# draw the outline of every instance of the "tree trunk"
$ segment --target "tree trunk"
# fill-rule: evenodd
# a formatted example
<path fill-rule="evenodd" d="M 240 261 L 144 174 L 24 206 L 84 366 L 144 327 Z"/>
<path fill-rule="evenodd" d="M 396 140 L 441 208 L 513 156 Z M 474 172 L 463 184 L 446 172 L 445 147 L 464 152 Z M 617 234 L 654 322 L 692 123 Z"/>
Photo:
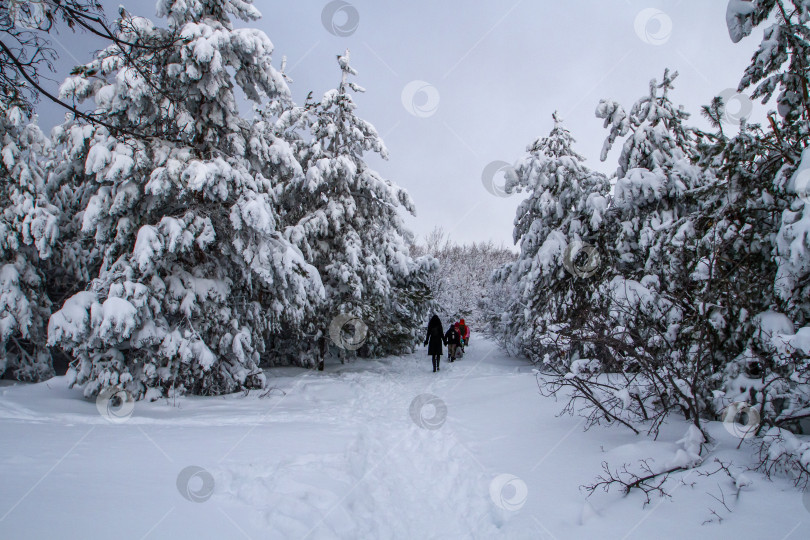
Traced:
<path fill-rule="evenodd" d="M 318 371 L 324 371 L 324 360 L 327 348 L 327 339 L 324 333 L 324 336 L 320 338 L 319 343 L 319 352 Z"/>

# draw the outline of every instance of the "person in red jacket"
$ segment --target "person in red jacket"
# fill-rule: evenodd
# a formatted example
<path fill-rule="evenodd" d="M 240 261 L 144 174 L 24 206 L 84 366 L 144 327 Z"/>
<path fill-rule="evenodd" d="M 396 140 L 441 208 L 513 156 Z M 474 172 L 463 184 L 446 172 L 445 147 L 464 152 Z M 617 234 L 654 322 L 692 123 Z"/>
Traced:
<path fill-rule="evenodd" d="M 457 358 L 461 358 L 463 355 L 463 339 L 459 327 L 460 323 L 456 321 L 453 325 L 453 328 L 458 337 L 458 344 L 455 355 Z"/>
<path fill-rule="evenodd" d="M 470 331 L 469 327 L 465 323 L 463 317 L 459 322 L 459 332 L 462 338 L 461 345 L 463 351 L 465 346 L 469 343 Z"/>

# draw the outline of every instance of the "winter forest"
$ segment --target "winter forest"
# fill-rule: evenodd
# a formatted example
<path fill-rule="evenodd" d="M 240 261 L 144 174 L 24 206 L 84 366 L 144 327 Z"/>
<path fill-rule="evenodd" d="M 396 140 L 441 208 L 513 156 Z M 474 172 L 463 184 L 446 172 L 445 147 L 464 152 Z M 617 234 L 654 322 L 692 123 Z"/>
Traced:
<path fill-rule="evenodd" d="M 710 8 L 660 2 L 580 8 L 562 3 L 376 3 L 343 1 L 155 0 L 118 5 L 104 0 L 0 0 L 0 538 L 719 538 L 807 538 L 810 533 L 810 149 L 810 0 L 728 0 Z M 402 58 L 422 55 L 442 65 L 429 84 Z M 601 43 L 629 50 L 598 69 Z M 514 159 L 498 160 L 483 148 L 511 148 Z M 580 44 L 566 48 L 558 31 Z"/>

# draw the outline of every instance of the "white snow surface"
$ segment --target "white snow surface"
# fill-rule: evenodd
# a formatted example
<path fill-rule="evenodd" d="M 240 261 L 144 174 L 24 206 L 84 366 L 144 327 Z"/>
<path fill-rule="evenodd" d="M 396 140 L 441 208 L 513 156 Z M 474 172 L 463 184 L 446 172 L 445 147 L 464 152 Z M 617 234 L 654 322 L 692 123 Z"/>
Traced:
<path fill-rule="evenodd" d="M 704 478 L 690 470 L 671 482 L 672 500 L 655 498 L 644 508 L 641 494 L 597 493 L 588 500 L 578 486 L 591 482 L 600 471 L 600 463 L 607 460 L 613 469 L 650 458 L 654 467 L 694 461 L 702 437 L 683 420 L 665 425 L 657 442 L 618 428 L 595 427 L 584 433 L 580 417 L 557 416 L 563 402 L 539 396 L 531 365 L 503 354 L 495 344 L 478 337 L 462 359 L 433 374 L 424 348 L 410 356 L 328 365 L 325 373 L 286 367 L 267 371 L 269 390 L 218 397 L 183 397 L 136 403 L 132 415 L 111 423 L 63 377 L 32 385 L 4 382 L 0 389 L 0 461 L 3 481 L 0 491 L 0 538 L 119 538 L 310 538 L 314 539 L 383 538 L 423 539 L 432 538 L 810 538 L 810 514 L 799 492 L 783 477 L 770 482 L 759 473 L 741 471 L 753 462 L 753 448 L 742 445 L 717 422 L 709 424 L 714 456 L 735 463 L 736 481 L 722 474 Z M 213 495 L 201 503 L 185 499 L 177 486 L 179 472 L 189 466 L 199 466 L 213 478 Z M 447 418 L 437 429 L 419 428 L 408 413 L 414 399 L 425 393 L 438 397 L 421 412 L 428 421 L 445 405 Z M 724 488 L 730 513 L 713 499 Z M 199 491 L 203 480 L 195 476 L 189 488 Z M 723 523 L 711 522 L 711 508 L 723 517 Z M 698 469 L 716 469 L 709 458 Z"/>

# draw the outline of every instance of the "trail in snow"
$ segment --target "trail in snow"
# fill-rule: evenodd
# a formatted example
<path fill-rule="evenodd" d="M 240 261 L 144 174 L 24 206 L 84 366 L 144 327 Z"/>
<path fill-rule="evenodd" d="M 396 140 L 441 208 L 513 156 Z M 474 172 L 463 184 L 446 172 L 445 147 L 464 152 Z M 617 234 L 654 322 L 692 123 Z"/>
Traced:
<path fill-rule="evenodd" d="M 190 397 L 136 404 L 132 414 L 113 424 L 60 377 L 43 384 L 0 387 L 0 462 L 4 481 L 0 496 L 0 537 L 9 538 L 85 538 L 313 538 L 609 538 L 671 536 L 806 537 L 810 529 L 810 513 L 788 481 L 769 482 L 754 474 L 755 486 L 730 503 L 731 513 L 721 508 L 724 524 L 700 524 L 711 516 L 721 478 L 697 479 L 695 486 L 679 487 L 671 498 L 643 508 L 640 496 L 596 495 L 588 502 L 578 487 L 596 477 L 603 459 L 617 465 L 640 458 L 670 459 L 686 425 L 679 422 L 665 428 L 659 442 L 636 437 L 618 429 L 595 428 L 584 433 L 579 417 L 556 417 L 562 404 L 539 396 L 532 369 L 522 361 L 504 356 L 493 343 L 477 338 L 464 358 L 434 374 L 424 350 L 410 356 L 329 366 L 323 373 L 285 367 L 268 372 L 271 390 L 213 398 Z M 712 426 L 720 457 L 750 459 L 750 450 L 738 450 L 720 425 Z"/>

